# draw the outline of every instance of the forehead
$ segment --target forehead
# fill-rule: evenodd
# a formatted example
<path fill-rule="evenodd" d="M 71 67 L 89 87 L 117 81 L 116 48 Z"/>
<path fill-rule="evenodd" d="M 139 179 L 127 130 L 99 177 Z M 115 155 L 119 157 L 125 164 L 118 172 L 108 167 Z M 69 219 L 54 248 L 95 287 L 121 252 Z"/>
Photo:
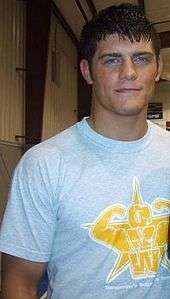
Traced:
<path fill-rule="evenodd" d="M 142 52 L 147 52 L 155 54 L 151 41 L 147 41 L 143 39 L 142 38 L 139 42 L 135 41 L 131 42 L 128 38 L 120 39 L 121 38 L 117 35 L 108 35 L 105 39 L 98 42 L 97 45 L 96 51 L 94 56 L 98 56 L 109 53 L 119 53 L 123 55 L 127 55 L 128 54 L 132 55 L 133 53 Z"/>

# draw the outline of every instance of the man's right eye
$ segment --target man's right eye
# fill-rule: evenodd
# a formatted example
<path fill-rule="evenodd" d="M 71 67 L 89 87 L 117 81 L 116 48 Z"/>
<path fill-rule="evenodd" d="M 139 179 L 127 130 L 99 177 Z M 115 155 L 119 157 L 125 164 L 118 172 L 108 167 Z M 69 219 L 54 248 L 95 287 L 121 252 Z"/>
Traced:
<path fill-rule="evenodd" d="M 111 65 L 109 64 L 114 65 L 120 65 L 121 63 L 121 58 L 119 57 L 114 57 L 107 59 L 105 62 L 105 64 L 108 64 Z"/>

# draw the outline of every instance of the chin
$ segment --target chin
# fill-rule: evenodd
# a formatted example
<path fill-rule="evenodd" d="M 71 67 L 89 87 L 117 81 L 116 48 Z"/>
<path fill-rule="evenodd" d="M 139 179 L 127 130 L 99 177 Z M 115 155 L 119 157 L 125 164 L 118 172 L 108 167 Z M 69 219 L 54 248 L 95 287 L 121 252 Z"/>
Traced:
<path fill-rule="evenodd" d="M 147 105 L 146 105 L 142 107 L 134 107 L 128 108 L 117 110 L 117 114 L 121 115 L 122 116 L 137 116 L 141 114 L 141 113 L 145 113 L 147 108 Z"/>
<path fill-rule="evenodd" d="M 115 111 L 116 113 L 116 109 L 118 114 L 126 116 L 136 116 L 144 112 L 146 112 L 148 104 L 148 100 L 146 99 L 140 100 L 135 98 L 130 101 L 130 100 L 122 102 L 116 107 L 115 105 Z"/>

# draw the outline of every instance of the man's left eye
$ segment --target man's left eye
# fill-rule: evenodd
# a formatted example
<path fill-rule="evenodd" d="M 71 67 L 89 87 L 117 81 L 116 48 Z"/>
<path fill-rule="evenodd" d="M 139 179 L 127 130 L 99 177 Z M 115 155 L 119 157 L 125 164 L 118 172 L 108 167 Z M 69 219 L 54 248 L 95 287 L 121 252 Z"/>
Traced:
<path fill-rule="evenodd" d="M 134 63 L 140 64 L 144 64 L 149 62 L 149 61 L 148 57 L 142 56 L 138 56 L 133 58 Z"/>

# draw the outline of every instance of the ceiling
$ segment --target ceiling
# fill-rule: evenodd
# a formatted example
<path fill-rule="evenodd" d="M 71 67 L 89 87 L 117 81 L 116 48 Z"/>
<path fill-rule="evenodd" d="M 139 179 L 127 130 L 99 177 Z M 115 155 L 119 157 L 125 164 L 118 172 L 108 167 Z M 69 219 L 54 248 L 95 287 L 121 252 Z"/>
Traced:
<path fill-rule="evenodd" d="M 100 10 L 108 6 L 116 4 L 125 3 L 140 4 L 144 6 L 145 12 L 147 16 L 155 26 L 156 30 L 162 34 L 164 39 L 164 32 L 166 32 L 166 37 L 168 41 L 167 45 L 165 40 L 164 44 L 165 48 L 161 50 L 164 62 L 164 66 L 162 78 L 170 81 L 170 0 L 144 0 L 146 1 L 138 0 L 104 0 L 54 0 L 55 3 L 59 11 L 63 17 L 70 28 L 73 34 L 78 40 L 82 27 L 86 22 L 86 21 L 91 19 L 95 12 Z"/>

